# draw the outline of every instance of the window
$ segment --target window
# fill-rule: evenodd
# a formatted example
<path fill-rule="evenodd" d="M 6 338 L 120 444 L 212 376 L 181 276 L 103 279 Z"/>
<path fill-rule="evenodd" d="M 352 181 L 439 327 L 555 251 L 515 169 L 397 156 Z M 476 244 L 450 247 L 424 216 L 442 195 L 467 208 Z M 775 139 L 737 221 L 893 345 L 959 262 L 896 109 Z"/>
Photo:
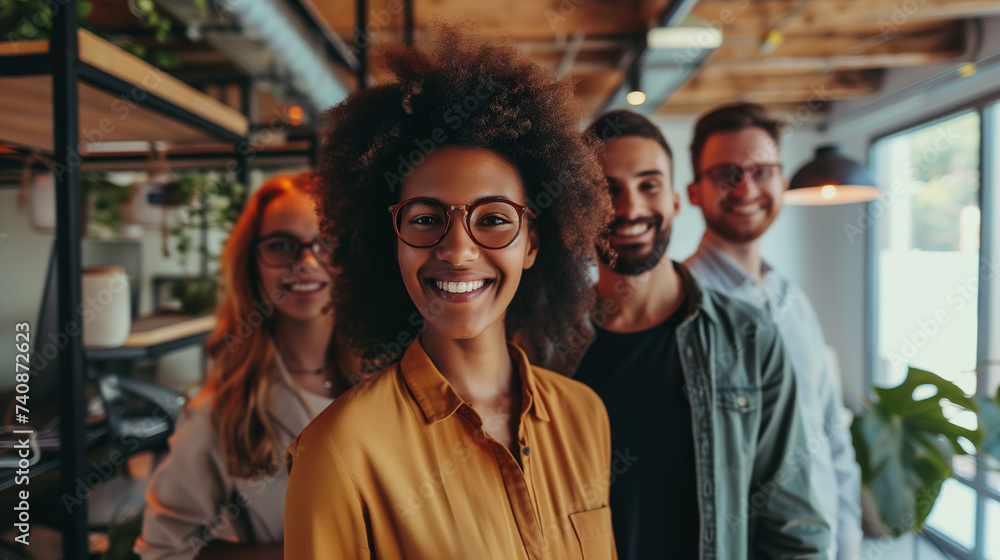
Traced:
<path fill-rule="evenodd" d="M 997 258 L 1000 233 L 1000 204 L 997 184 L 1000 177 L 1000 104 L 994 101 L 876 140 L 872 147 L 871 158 L 878 182 L 886 192 L 880 200 L 870 203 L 868 215 L 873 217 L 870 251 L 871 383 L 890 387 L 902 382 L 910 365 L 936 373 L 956 384 L 971 396 L 994 396 L 1000 379 L 1000 366 L 976 371 L 977 365 L 1000 358 L 1000 262 Z M 992 469 L 997 466 L 990 458 L 991 469 L 973 457 L 956 457 L 953 466 L 954 478 L 944 484 L 926 525 L 959 558 L 1000 560 L 1000 538 L 995 529 L 1000 523 L 1000 476 Z M 954 423 L 974 427 L 975 416 L 952 416 Z"/>

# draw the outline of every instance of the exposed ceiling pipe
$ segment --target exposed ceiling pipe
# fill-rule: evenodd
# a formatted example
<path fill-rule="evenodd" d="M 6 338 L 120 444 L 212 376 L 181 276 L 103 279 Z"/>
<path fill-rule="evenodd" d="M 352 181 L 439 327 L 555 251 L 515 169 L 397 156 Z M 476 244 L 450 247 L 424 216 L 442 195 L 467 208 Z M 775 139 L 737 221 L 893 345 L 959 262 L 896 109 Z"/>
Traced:
<path fill-rule="evenodd" d="M 622 108 L 627 108 L 639 113 L 650 114 L 665 102 L 671 93 L 683 85 L 693 72 L 697 70 L 717 46 L 705 47 L 698 41 L 690 41 L 689 45 L 682 47 L 655 48 L 647 43 L 647 36 L 643 36 L 638 45 L 631 51 L 635 54 L 630 64 L 623 66 L 624 79 L 608 98 L 599 113 Z M 660 17 L 660 28 L 676 28 L 689 14 L 698 0 L 673 0 Z M 632 81 L 628 78 L 638 74 L 642 76 L 643 90 L 646 95 L 643 105 L 631 106 L 626 99 Z M 705 26 L 705 33 L 716 37 L 719 32 L 713 27 Z"/>
<path fill-rule="evenodd" d="M 566 47 L 565 53 L 555 71 L 556 76 L 561 78 L 568 74 L 573 67 L 581 47 L 584 41 L 585 36 L 583 30 L 576 30 L 572 36 Z"/>
<path fill-rule="evenodd" d="M 215 1 L 209 11 L 202 9 L 196 0 L 157 0 L 158 4 L 177 19 L 203 34 L 205 38 L 266 89 L 273 89 L 279 97 L 292 92 L 303 99 L 318 111 L 344 100 L 352 88 L 339 72 L 337 62 L 350 65 L 354 56 L 341 44 L 331 43 L 329 37 L 318 27 L 305 20 L 307 14 L 293 9 L 283 0 L 261 0 L 230 2 Z M 216 25 L 235 21 L 239 26 Z M 335 62 L 333 52 L 341 59 Z"/>

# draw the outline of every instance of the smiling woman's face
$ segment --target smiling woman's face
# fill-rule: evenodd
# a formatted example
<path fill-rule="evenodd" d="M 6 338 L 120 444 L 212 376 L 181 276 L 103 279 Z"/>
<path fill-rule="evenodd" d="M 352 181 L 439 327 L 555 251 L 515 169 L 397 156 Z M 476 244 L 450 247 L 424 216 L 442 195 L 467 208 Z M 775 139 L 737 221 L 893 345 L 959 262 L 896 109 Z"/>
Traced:
<path fill-rule="evenodd" d="M 272 299 L 279 314 L 291 319 L 302 320 L 316 319 L 324 314 L 323 309 L 329 302 L 333 275 L 330 267 L 319 261 L 311 249 L 303 248 L 296 263 L 279 267 L 267 266 L 257 253 L 256 260 L 264 294 Z M 263 242 L 275 244 L 273 248 L 280 249 L 289 243 L 286 239 L 275 236 L 284 235 L 307 244 L 319 236 L 320 230 L 313 199 L 305 193 L 293 190 L 285 193 L 270 201 L 263 212 L 258 239 L 269 238 Z"/>
<path fill-rule="evenodd" d="M 465 226 L 466 211 L 457 209 L 452 211 L 452 223 L 443 239 L 436 245 L 426 248 L 414 248 L 397 239 L 397 254 L 400 271 L 409 295 L 426 320 L 428 330 L 447 339 L 460 340 L 473 338 L 491 327 L 502 329 L 506 311 L 515 293 L 523 271 L 534 263 L 538 247 L 537 234 L 523 222 L 519 233 L 511 244 L 501 249 L 485 249 L 474 242 Z M 522 206 L 528 203 L 519 172 L 507 161 L 490 150 L 444 147 L 437 150 L 409 176 L 403 186 L 400 200 L 428 198 L 446 205 L 470 205 L 487 198 L 503 198 Z"/>

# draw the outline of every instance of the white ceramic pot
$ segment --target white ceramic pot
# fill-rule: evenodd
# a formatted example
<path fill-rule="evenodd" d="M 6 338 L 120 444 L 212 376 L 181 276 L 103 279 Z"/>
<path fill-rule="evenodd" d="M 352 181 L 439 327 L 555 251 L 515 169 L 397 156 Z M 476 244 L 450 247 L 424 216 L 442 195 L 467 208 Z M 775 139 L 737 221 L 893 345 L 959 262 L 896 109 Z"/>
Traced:
<path fill-rule="evenodd" d="M 53 232 L 56 227 L 56 210 L 55 181 L 54 174 L 50 172 L 36 175 L 32 182 L 29 199 L 29 208 L 30 222 L 35 229 L 45 232 Z"/>
<path fill-rule="evenodd" d="M 131 318 L 129 281 L 122 266 L 118 265 L 84 267 L 82 277 L 83 323 L 83 341 L 85 347 L 98 348 L 120 347 L 124 343 L 130 334 Z"/>

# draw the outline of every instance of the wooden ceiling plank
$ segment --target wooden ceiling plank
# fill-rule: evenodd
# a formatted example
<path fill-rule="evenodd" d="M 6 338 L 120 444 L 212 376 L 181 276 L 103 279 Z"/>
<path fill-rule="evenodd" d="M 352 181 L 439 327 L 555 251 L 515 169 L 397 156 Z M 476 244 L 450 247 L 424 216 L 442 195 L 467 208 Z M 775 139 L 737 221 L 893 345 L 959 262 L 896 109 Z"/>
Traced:
<path fill-rule="evenodd" d="M 847 68 L 879 68 L 931 64 L 955 58 L 963 54 L 965 47 L 965 27 L 963 21 L 946 22 L 932 30 L 906 31 L 886 40 L 876 36 L 848 31 L 820 35 L 789 35 L 778 49 L 766 54 L 756 47 L 759 41 L 748 38 L 741 40 L 730 38 L 713 56 L 709 68 L 736 71 L 769 71 Z"/>
<path fill-rule="evenodd" d="M 672 95 L 668 102 L 680 105 L 709 104 L 719 104 L 742 101 L 765 103 L 796 101 L 802 99 L 812 99 L 817 102 L 866 96 L 878 92 L 881 80 L 882 71 L 872 70 L 840 71 L 826 74 L 820 73 L 806 73 L 778 76 L 770 75 L 700 74 L 691 79 L 686 85 Z"/>
<path fill-rule="evenodd" d="M 933 20 L 970 18 L 1000 14 L 1000 4 L 994 0 L 815 0 L 799 13 L 785 23 L 783 31 L 787 33 L 814 31 L 820 29 L 838 29 L 864 24 L 876 25 L 882 30 L 890 32 L 911 22 Z M 692 12 L 695 17 L 723 28 L 725 36 L 741 30 L 750 30 L 758 32 L 762 35 L 794 7 L 798 0 L 705 0 L 697 4 Z"/>

